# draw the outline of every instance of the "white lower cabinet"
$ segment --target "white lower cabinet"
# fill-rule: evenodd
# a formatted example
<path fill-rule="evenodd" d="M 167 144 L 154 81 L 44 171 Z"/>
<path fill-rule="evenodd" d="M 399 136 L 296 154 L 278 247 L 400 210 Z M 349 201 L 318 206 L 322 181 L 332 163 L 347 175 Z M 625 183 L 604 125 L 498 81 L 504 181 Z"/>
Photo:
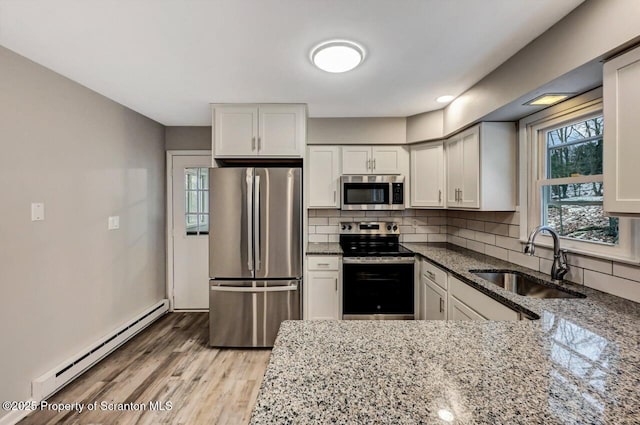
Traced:
<path fill-rule="evenodd" d="M 419 318 L 426 320 L 494 320 L 498 321 L 511 320 L 520 320 L 522 315 L 452 276 L 425 259 L 421 259 L 421 265 L 419 291 L 420 296 L 419 309 Z"/>
<path fill-rule="evenodd" d="M 340 264 L 340 258 L 336 256 L 308 256 L 308 269 L 304 289 L 305 304 L 304 309 L 304 318 L 308 320 L 338 320 L 340 317 L 340 296 L 341 280 L 339 264 Z"/>

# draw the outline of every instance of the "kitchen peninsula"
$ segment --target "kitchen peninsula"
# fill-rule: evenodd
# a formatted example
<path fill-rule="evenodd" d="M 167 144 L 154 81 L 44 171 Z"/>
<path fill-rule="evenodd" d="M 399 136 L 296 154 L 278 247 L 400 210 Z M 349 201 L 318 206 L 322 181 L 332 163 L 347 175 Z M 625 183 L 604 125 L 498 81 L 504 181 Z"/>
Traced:
<path fill-rule="evenodd" d="M 584 299 L 531 299 L 511 294 L 469 273 L 469 269 L 517 269 L 545 279 L 549 277 L 500 260 L 446 245 L 404 244 L 408 248 L 435 263 L 466 283 L 513 307 L 539 316 L 539 320 L 496 321 L 289 321 L 281 327 L 252 418 L 251 424 L 312 424 L 321 423 L 378 424 L 461 423 L 528 424 L 635 424 L 640 422 L 640 396 L 637 389 L 640 376 L 640 327 L 640 305 L 584 286 L 570 285 L 570 289 L 586 294 Z"/>

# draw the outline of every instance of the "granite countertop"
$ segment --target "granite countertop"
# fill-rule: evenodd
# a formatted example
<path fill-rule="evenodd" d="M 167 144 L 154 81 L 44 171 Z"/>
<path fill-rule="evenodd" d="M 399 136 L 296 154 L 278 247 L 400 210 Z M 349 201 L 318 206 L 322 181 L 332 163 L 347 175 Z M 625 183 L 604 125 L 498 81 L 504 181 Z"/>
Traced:
<path fill-rule="evenodd" d="M 289 321 L 282 324 L 251 420 L 252 424 L 306 424 L 329 423 L 356 424 L 640 424 L 640 304 L 577 285 L 567 284 L 567 288 L 586 294 L 585 299 L 556 299 L 536 300 L 515 295 L 470 274 L 469 269 L 516 269 L 547 280 L 549 276 L 503 261 L 444 244 L 437 245 L 405 243 L 406 247 L 436 263 L 470 285 L 514 308 L 540 319 L 509 322 L 485 321 Z M 451 419 L 446 423 L 438 415 Z"/>
<path fill-rule="evenodd" d="M 308 243 L 307 248 L 306 255 L 342 255 L 343 251 L 339 243 L 335 242 L 335 243 L 330 242 L 328 243 Z"/>

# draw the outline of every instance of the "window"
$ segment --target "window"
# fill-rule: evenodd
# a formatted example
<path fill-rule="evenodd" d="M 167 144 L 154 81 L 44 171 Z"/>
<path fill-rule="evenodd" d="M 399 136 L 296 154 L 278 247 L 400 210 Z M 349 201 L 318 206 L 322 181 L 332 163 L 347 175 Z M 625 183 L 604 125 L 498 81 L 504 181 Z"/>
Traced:
<path fill-rule="evenodd" d="M 528 168 L 528 173 L 521 173 L 521 187 L 521 204 L 526 203 L 526 208 L 521 209 L 521 239 L 525 239 L 531 230 L 542 223 L 555 229 L 562 239 L 562 247 L 575 252 L 615 259 L 636 260 L 633 243 L 637 231 L 631 219 L 608 217 L 603 211 L 603 202 L 606 189 L 603 184 L 603 136 L 606 123 L 602 113 L 601 91 L 597 89 L 591 92 L 542 111 L 520 121 L 521 137 L 525 138 L 521 152 L 521 165 Z M 550 236 L 540 238 L 542 245 L 551 246 Z"/>
<path fill-rule="evenodd" d="M 185 168 L 185 226 L 187 235 L 206 235 L 209 231 L 209 207 L 208 168 Z"/>
<path fill-rule="evenodd" d="M 605 217 L 603 209 L 603 180 L 602 176 L 603 154 L 603 136 L 604 120 L 602 114 L 562 124 L 558 127 L 538 130 L 544 145 L 545 168 L 544 179 L 538 180 L 542 199 L 542 223 L 554 228 L 562 237 L 585 241 L 614 245 L 618 245 L 618 219 L 614 217 Z"/>

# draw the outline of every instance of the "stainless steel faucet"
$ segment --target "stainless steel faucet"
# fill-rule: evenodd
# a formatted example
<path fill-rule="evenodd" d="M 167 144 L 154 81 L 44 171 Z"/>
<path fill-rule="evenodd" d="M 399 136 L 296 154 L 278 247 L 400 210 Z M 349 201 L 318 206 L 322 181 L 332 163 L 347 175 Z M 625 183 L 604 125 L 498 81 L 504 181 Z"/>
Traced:
<path fill-rule="evenodd" d="M 560 241 L 559 236 L 555 230 L 548 226 L 542 225 L 535 228 L 530 234 L 526 245 L 524 249 L 524 252 L 529 255 L 534 255 L 535 249 L 534 241 L 538 233 L 545 231 L 551 235 L 553 239 L 553 244 L 554 259 L 550 273 L 553 280 L 563 280 L 564 277 L 569 270 L 569 266 L 567 262 L 567 250 L 560 250 Z"/>

